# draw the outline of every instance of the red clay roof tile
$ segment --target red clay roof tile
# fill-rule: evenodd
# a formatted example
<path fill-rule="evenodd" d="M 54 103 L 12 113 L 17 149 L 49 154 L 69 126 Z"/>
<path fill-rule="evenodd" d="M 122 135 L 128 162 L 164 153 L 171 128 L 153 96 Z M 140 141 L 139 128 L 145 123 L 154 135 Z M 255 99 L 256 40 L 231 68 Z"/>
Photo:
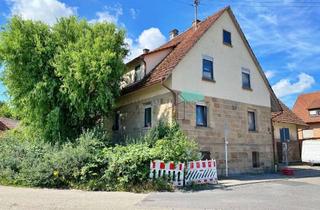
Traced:
<path fill-rule="evenodd" d="M 122 94 L 127 93 L 137 89 L 138 88 L 146 87 L 160 82 L 169 76 L 171 72 L 175 67 L 189 51 L 194 45 L 201 37 L 213 24 L 229 7 L 226 7 L 198 24 L 196 30 L 192 27 L 183 33 L 179 35 L 163 45 L 156 49 L 148 53 L 149 54 L 158 51 L 170 48 L 174 48 L 163 60 L 159 65 L 154 68 L 144 79 L 137 83 L 129 86 L 123 89 Z"/>
<path fill-rule="evenodd" d="M 279 102 L 283 110 L 282 112 L 272 112 L 272 121 L 275 122 L 289 123 L 298 125 L 307 126 L 307 124 L 295 114 L 284 104 L 280 101 Z"/>
<path fill-rule="evenodd" d="M 141 88 L 147 87 L 161 82 L 169 77 L 173 70 L 176 66 L 203 35 L 216 21 L 225 11 L 229 11 L 229 14 L 235 19 L 231 10 L 229 6 L 214 14 L 198 24 L 196 30 L 192 27 L 183 33 L 156 49 L 145 55 L 173 47 L 173 50 L 147 75 L 139 82 L 128 86 L 124 88 L 121 92 L 123 95 Z M 281 106 L 278 101 L 268 81 L 262 70 L 260 65 L 255 56 L 249 44 L 242 33 L 241 29 L 236 20 L 234 20 L 244 40 L 247 45 L 248 49 L 257 65 L 263 79 L 269 90 L 271 95 L 272 105 L 272 110 L 281 110 Z M 138 57 L 145 56 L 142 55 Z"/>
<path fill-rule="evenodd" d="M 309 113 L 310 108 L 311 109 L 315 109 L 320 108 L 320 91 L 316 92 L 315 92 L 307 94 L 303 94 L 298 97 L 293 108 L 293 112 L 307 123 L 315 123 L 320 122 L 320 116 L 315 117 L 311 117 Z"/>

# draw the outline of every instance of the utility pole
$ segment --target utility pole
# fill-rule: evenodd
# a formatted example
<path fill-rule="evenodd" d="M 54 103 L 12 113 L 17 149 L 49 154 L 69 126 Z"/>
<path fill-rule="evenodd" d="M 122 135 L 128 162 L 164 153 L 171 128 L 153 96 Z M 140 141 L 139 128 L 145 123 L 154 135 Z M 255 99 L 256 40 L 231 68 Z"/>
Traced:
<path fill-rule="evenodd" d="M 229 130 L 227 122 L 225 120 L 224 127 L 224 132 L 225 148 L 225 174 L 227 178 L 229 176 L 228 167 L 228 144 L 229 144 L 228 140 L 228 136 Z"/>
<path fill-rule="evenodd" d="M 194 0 L 194 5 L 193 3 L 195 10 L 195 18 L 194 23 L 195 25 L 194 24 L 196 30 L 197 28 L 198 14 L 198 9 L 200 2 L 200 0 Z"/>

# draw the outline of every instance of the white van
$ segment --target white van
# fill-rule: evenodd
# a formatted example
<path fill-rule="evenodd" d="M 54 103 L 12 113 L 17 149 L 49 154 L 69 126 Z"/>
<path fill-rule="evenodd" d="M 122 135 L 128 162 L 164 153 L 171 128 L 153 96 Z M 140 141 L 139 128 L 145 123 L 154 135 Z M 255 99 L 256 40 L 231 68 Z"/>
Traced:
<path fill-rule="evenodd" d="M 313 165 L 314 164 L 320 164 L 320 140 L 304 140 L 302 144 L 302 152 L 301 156 L 302 162 L 304 162 L 309 163 Z"/>

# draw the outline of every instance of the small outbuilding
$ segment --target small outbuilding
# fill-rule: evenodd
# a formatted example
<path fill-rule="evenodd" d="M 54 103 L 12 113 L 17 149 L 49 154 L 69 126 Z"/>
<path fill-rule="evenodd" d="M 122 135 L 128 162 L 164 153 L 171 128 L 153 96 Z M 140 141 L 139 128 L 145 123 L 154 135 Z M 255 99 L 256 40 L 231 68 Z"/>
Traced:
<path fill-rule="evenodd" d="M 278 112 L 272 112 L 272 116 L 273 130 L 275 145 L 275 156 L 276 162 L 281 163 L 285 162 L 286 156 L 285 158 L 286 149 L 284 143 L 287 143 L 288 162 L 297 162 L 301 161 L 301 145 L 298 140 L 298 130 L 305 128 L 308 125 L 294 113 L 283 103 L 279 101 L 283 110 Z"/>

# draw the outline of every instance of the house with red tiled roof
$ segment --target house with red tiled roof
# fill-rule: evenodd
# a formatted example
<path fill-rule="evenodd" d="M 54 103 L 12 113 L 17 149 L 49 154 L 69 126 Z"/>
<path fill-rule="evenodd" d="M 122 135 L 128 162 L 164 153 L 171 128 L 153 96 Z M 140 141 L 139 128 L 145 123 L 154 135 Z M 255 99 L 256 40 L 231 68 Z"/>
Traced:
<path fill-rule="evenodd" d="M 283 103 L 279 101 L 283 111 L 273 112 L 272 113 L 273 131 L 274 135 L 275 147 L 275 155 L 277 163 L 284 163 L 286 157 L 284 156 L 287 151 L 288 154 L 288 162 L 297 162 L 301 161 L 300 148 L 300 144 L 298 140 L 298 131 L 307 127 L 307 124 Z M 283 147 L 283 143 L 287 143 L 287 148 Z"/>
<path fill-rule="evenodd" d="M 320 139 L 320 91 L 299 95 L 295 103 L 293 108 L 293 112 L 298 116 L 306 123 L 307 123 L 308 127 L 304 129 L 300 129 L 298 132 L 300 141 L 301 140 L 310 139 Z"/>
<path fill-rule="evenodd" d="M 177 28 L 171 31 L 169 41 L 155 50 L 150 51 L 145 49 L 141 55 L 127 63 L 127 68 L 122 83 L 122 94 L 117 103 L 113 131 L 115 138 L 137 137 L 143 135 L 160 121 L 172 122 L 176 121 L 187 135 L 197 141 L 204 157 L 217 159 L 218 166 L 218 173 L 223 174 L 226 168 L 225 159 L 225 136 L 227 136 L 228 148 L 228 165 L 229 173 L 235 173 L 260 172 L 273 170 L 274 161 L 273 156 L 274 151 L 272 134 L 271 111 L 277 112 L 282 109 L 262 69 L 236 19 L 230 7 L 226 7 L 202 21 L 194 21 L 186 31 L 179 34 Z"/>

